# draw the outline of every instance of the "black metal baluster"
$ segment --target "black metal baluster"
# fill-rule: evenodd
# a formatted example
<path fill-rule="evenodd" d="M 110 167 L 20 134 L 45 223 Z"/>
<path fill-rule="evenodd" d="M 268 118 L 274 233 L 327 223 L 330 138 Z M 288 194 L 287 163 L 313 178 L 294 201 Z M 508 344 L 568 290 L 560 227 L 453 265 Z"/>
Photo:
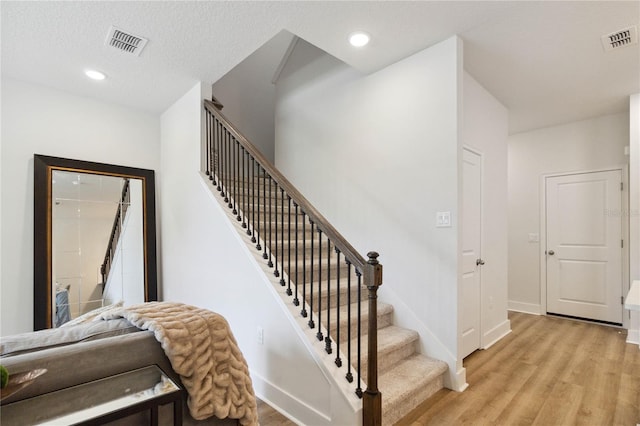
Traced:
<path fill-rule="evenodd" d="M 229 132 L 224 128 L 226 147 L 227 155 L 227 159 L 226 166 L 227 170 L 226 183 L 225 181 L 226 193 L 225 200 L 227 203 L 227 205 L 230 209 L 234 206 L 231 202 L 231 192 L 229 184 L 232 179 L 231 153 L 231 136 Z"/>
<path fill-rule="evenodd" d="M 287 281 L 287 289 L 286 294 L 290 296 L 292 295 L 291 284 L 291 243 L 292 245 L 291 236 L 291 198 L 287 193 L 288 208 L 288 212 L 287 216 L 288 222 L 288 229 L 287 234 L 288 232 L 287 262 L 288 266 L 287 271 L 288 280 Z M 283 257 L 284 255 L 284 244 L 283 246 Z"/>
<path fill-rule="evenodd" d="M 209 157 L 211 173 L 211 178 L 214 188 L 217 184 L 216 180 L 216 172 L 217 174 L 215 159 L 216 161 L 216 144 L 217 140 L 216 135 L 216 118 L 213 116 L 211 116 L 210 134 L 211 138 Z"/>
<path fill-rule="evenodd" d="M 319 341 L 323 341 L 322 326 L 321 318 L 322 316 L 322 254 L 322 230 L 318 227 L 318 235 L 319 239 L 318 246 L 318 310 L 317 308 L 318 316 L 318 331 L 316 335 Z"/>
<path fill-rule="evenodd" d="M 256 201 L 255 188 L 255 160 L 252 155 L 250 158 L 251 164 L 251 206 L 252 204 L 251 213 L 251 230 L 252 228 L 251 236 L 252 234 L 251 242 L 256 244 L 256 210 L 255 205 Z M 259 221 L 259 215 L 258 218 Z"/>
<path fill-rule="evenodd" d="M 325 338 L 325 350 L 327 354 L 331 354 L 332 352 L 330 333 L 330 313 L 331 305 L 330 301 L 331 297 L 331 287 L 330 283 L 331 271 L 331 242 L 327 236 L 327 269 L 327 309 L 327 334 Z"/>
<path fill-rule="evenodd" d="M 211 131 L 211 113 L 205 110 L 206 117 L 205 124 L 206 143 L 205 146 L 205 174 L 209 177 L 210 181 L 212 179 L 210 155 L 211 149 L 212 140 Z"/>
<path fill-rule="evenodd" d="M 362 338 L 361 329 L 361 290 L 362 286 L 361 281 L 361 277 L 362 273 L 356 269 L 357 281 L 357 291 L 358 299 L 357 304 L 358 308 L 357 317 L 357 382 L 356 395 L 360 398 L 362 398 L 363 392 L 361 388 L 361 342 Z"/>
<path fill-rule="evenodd" d="M 272 194 L 272 188 L 271 177 L 269 174 L 269 220 L 268 224 L 269 228 L 269 254 L 268 259 L 269 257 L 268 265 L 269 267 L 273 267 L 272 255 L 272 248 L 271 250 L 272 242 L 272 202 L 271 198 Z"/>
<path fill-rule="evenodd" d="M 221 160 L 222 151 L 221 153 L 222 147 L 221 124 L 216 118 L 216 138 L 217 152 L 216 161 L 218 164 L 218 174 L 217 189 L 220 193 L 222 190 L 222 186 L 221 180 L 223 177 L 223 173 L 222 169 L 223 165 L 223 157 Z"/>
<path fill-rule="evenodd" d="M 246 162 L 246 151 L 244 147 L 240 145 L 240 149 L 242 153 L 241 160 L 240 177 L 238 184 L 240 188 L 240 199 L 239 210 L 242 209 L 242 228 L 247 230 L 247 215 L 248 211 L 247 207 L 248 193 L 245 184 L 248 182 Z M 248 229 L 246 234 L 250 235 L 250 231 Z"/>
<path fill-rule="evenodd" d="M 267 250 L 267 237 L 268 233 L 267 216 L 267 206 L 266 191 L 267 181 L 266 183 L 267 175 L 266 170 L 260 166 L 262 169 L 262 174 L 261 181 L 262 191 L 263 213 L 263 220 L 262 224 L 263 228 L 263 234 L 262 238 L 264 246 L 263 249 L 263 259 L 268 259 Z"/>
<path fill-rule="evenodd" d="M 337 260 L 337 270 L 336 274 L 337 278 L 337 286 L 336 317 L 336 356 L 335 363 L 338 367 L 342 367 L 342 361 L 340 357 L 340 311 L 341 307 L 340 300 L 341 302 L 340 283 L 341 278 L 340 273 L 340 258 L 341 252 L 336 246 L 335 249 Z"/>
<path fill-rule="evenodd" d="M 244 208 L 243 223 L 247 229 L 246 233 L 249 237 L 252 233 L 251 231 L 250 220 L 250 216 L 251 212 L 249 211 L 250 201 L 250 170 L 249 166 L 250 162 L 250 155 L 248 151 L 244 150 L 244 154 L 243 158 L 244 162 L 243 166 L 244 168 L 243 174 L 244 178 Z"/>
<path fill-rule="evenodd" d="M 263 181 L 260 176 L 260 172 L 261 168 L 260 164 L 258 162 L 257 179 L 258 183 L 257 194 L 257 215 L 256 222 L 257 226 L 256 237 L 256 249 L 261 252 L 262 248 L 260 242 L 261 234 L 264 242 L 264 236 L 260 233 L 263 228 L 260 224 L 261 217 L 260 212 L 261 214 L 260 201 L 260 191 L 261 181 Z M 264 189 L 264 181 L 262 184 L 263 191 Z M 266 251 L 266 246 L 265 249 Z"/>
<path fill-rule="evenodd" d="M 314 270 L 313 266 L 314 248 L 314 227 L 315 225 L 313 221 L 311 221 L 311 250 L 310 281 L 310 302 L 309 306 L 310 306 L 309 318 L 310 318 L 308 323 L 309 327 L 313 329 L 315 326 L 313 319 L 313 301 L 314 297 L 313 290 L 313 286 Z"/>
<path fill-rule="evenodd" d="M 221 195 L 223 198 L 225 203 L 228 203 L 229 200 L 228 197 L 227 185 L 228 181 L 228 164 L 227 159 L 228 155 L 227 140 L 227 133 L 225 129 L 221 125 L 221 140 L 223 155 L 222 162 L 223 160 L 223 166 L 224 172 L 222 175 L 223 179 L 223 183 L 221 185 Z"/>
<path fill-rule="evenodd" d="M 351 309 L 351 270 L 352 266 L 351 262 L 347 259 L 345 259 L 347 266 L 347 373 L 345 377 L 349 383 L 353 382 L 353 375 L 351 371 Z"/>
<path fill-rule="evenodd" d="M 295 210 L 295 272 L 294 276 L 295 282 L 294 281 L 295 291 L 295 295 L 292 303 L 296 306 L 299 306 L 298 291 L 298 285 L 300 281 L 298 270 L 298 238 L 299 240 L 298 231 L 298 204 L 294 202 Z M 291 247 L 291 239 L 288 246 Z M 289 198 L 290 203 L 292 198 Z M 291 271 L 291 269 L 288 270 Z"/>
<path fill-rule="evenodd" d="M 250 161 L 251 159 L 249 151 L 245 151 L 246 155 L 245 170 L 245 205 L 244 218 L 246 222 L 246 227 L 247 229 L 246 234 L 250 236 L 252 235 L 250 217 L 252 214 L 249 209 L 251 200 L 250 197 L 251 193 L 250 189 L 251 185 L 250 171 Z"/>
<path fill-rule="evenodd" d="M 274 205 L 275 213 L 275 253 L 274 257 L 275 257 L 274 261 L 275 265 L 274 274 L 275 277 L 279 277 L 280 273 L 278 269 L 278 259 L 281 263 L 283 259 L 279 257 L 278 246 L 278 192 L 279 186 L 276 182 L 276 187 L 274 193 L 275 207 Z M 281 285 L 284 285 L 283 280 L 281 277 Z M 282 214 L 282 212 L 279 213 Z"/>
<path fill-rule="evenodd" d="M 231 174 L 228 192 L 230 192 L 230 201 L 232 213 L 237 216 L 236 202 L 237 198 L 236 187 L 237 176 L 236 157 L 236 148 L 235 137 L 231 134 L 230 158 L 231 162 L 230 167 Z"/>
<path fill-rule="evenodd" d="M 301 317 L 307 317 L 306 304 L 306 283 L 307 279 L 306 274 L 306 220 L 306 214 L 303 210 L 302 230 L 303 240 L 303 247 L 304 253 L 302 258 L 303 262 L 302 269 L 302 281 L 303 285 L 302 292 L 302 304 Z"/>
<path fill-rule="evenodd" d="M 284 278 L 284 189 L 280 188 L 280 204 L 281 210 L 280 215 L 280 222 L 281 226 L 280 227 L 281 231 L 280 238 L 280 243 L 281 241 L 280 247 L 281 251 L 280 256 L 280 262 L 282 274 L 281 273 L 280 283 L 281 287 L 286 285 Z M 277 235 L 276 233 L 276 254 L 278 254 Z"/>
<path fill-rule="evenodd" d="M 234 176 L 234 208 L 233 213 L 236 214 L 236 219 L 239 223 L 242 219 L 240 213 L 241 204 L 240 183 L 240 172 L 241 174 L 240 165 L 240 145 L 238 140 L 234 138 L 235 143 L 234 148 L 234 152 L 236 163 L 236 168 Z"/>
<path fill-rule="evenodd" d="M 218 184 L 217 179 L 218 181 L 217 175 L 221 171 L 216 169 L 218 158 L 218 119 L 211 115 L 211 137 L 213 138 L 211 142 L 211 163 L 212 173 L 211 171 L 212 179 L 212 183 L 214 187 Z"/>

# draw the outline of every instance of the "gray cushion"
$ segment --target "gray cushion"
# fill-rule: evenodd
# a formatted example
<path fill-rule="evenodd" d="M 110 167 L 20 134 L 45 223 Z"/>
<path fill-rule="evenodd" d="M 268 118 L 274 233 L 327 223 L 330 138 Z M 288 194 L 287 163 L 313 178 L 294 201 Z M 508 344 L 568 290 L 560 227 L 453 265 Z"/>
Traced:
<path fill-rule="evenodd" d="M 107 321 L 92 321 L 76 325 L 54 329 L 50 329 L 8 336 L 0 338 L 0 356 L 4 357 L 17 355 L 54 347 L 63 346 L 80 342 L 93 340 L 135 332 L 140 330 L 126 320 L 121 318 Z"/>

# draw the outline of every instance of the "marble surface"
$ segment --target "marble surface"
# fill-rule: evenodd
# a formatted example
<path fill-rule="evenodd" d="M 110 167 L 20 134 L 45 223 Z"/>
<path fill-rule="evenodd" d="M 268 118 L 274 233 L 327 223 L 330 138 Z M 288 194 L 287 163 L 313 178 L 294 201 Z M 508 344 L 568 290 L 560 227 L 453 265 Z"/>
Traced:
<path fill-rule="evenodd" d="M 638 281 L 633 281 L 629 292 L 625 300 L 625 308 L 629 310 L 640 311 L 640 280 Z"/>

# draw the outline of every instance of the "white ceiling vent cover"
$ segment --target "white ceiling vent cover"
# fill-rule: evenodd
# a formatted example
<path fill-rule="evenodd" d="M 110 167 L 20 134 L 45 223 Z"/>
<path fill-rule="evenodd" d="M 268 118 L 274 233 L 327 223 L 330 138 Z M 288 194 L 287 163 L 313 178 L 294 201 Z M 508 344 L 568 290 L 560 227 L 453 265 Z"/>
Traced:
<path fill-rule="evenodd" d="M 617 31 L 613 33 L 606 35 L 601 38 L 603 46 L 605 51 L 610 51 L 619 48 L 638 43 L 637 26 L 631 26 L 631 27 Z"/>
<path fill-rule="evenodd" d="M 115 27 L 111 26 L 109 30 L 105 44 L 119 50 L 139 56 L 142 50 L 148 41 L 147 39 L 130 33 Z"/>

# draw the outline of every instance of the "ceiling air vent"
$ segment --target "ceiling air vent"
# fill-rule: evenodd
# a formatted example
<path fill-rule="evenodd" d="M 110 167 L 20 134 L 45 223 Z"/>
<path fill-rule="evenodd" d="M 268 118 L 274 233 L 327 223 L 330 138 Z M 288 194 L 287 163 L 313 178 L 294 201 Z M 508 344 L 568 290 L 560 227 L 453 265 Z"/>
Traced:
<path fill-rule="evenodd" d="M 637 26 L 631 26 L 633 27 L 626 28 L 604 36 L 602 36 L 602 43 L 605 51 L 610 51 L 619 48 L 638 43 Z"/>
<path fill-rule="evenodd" d="M 105 44 L 126 52 L 139 56 L 142 50 L 148 41 L 147 39 L 141 37 L 122 30 L 112 26 L 109 30 Z"/>

